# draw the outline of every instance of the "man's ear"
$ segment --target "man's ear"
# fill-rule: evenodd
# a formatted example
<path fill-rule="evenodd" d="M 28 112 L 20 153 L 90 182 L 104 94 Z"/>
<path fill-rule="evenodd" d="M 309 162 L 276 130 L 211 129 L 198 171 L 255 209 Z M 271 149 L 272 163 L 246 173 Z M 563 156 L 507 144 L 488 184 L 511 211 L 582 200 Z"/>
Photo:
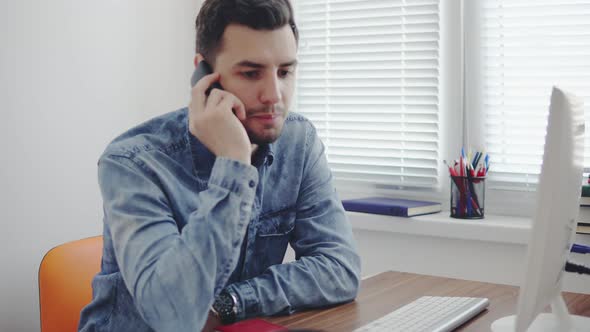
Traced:
<path fill-rule="evenodd" d="M 194 58 L 194 63 L 195 67 L 197 67 L 199 62 L 204 60 L 204 57 L 201 55 L 203 54 L 197 53 Z"/>

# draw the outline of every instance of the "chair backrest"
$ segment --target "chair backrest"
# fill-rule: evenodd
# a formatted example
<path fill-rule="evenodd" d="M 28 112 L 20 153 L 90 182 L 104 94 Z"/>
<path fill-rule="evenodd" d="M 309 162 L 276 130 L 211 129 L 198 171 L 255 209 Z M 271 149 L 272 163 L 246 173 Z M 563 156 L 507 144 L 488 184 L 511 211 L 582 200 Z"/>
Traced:
<path fill-rule="evenodd" d="M 39 293 L 41 332 L 68 332 L 77 330 L 81 309 L 92 300 L 92 289 L 91 282 L 93 277 L 99 272 L 102 254 L 103 242 L 102 235 L 66 243 L 49 250 L 42 260 L 39 270 Z"/>

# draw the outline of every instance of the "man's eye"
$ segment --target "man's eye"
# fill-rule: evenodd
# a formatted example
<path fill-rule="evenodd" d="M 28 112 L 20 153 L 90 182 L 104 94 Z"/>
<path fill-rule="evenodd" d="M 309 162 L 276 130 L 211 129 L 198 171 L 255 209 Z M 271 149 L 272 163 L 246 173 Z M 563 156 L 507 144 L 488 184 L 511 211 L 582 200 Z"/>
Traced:
<path fill-rule="evenodd" d="M 247 78 L 249 79 L 253 79 L 257 78 L 259 74 L 258 71 L 245 71 L 247 72 L 242 72 L 242 75 Z"/>
<path fill-rule="evenodd" d="M 291 73 L 291 71 L 287 70 L 279 70 L 278 75 L 283 78 L 289 76 Z"/>

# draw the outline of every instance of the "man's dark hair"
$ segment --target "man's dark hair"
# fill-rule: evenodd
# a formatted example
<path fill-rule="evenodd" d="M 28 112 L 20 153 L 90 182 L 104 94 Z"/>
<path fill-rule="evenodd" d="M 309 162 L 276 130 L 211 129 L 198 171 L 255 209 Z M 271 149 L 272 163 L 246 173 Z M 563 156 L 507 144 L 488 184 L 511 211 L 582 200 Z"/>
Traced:
<path fill-rule="evenodd" d="M 258 30 L 272 30 L 280 28 L 288 24 L 291 28 L 297 42 L 299 37 L 297 28 L 294 21 L 293 10 L 289 0 L 205 0 L 196 19 L 196 52 L 202 54 L 204 58 L 212 62 L 221 44 L 221 39 L 226 27 L 230 24 L 240 24 Z"/>

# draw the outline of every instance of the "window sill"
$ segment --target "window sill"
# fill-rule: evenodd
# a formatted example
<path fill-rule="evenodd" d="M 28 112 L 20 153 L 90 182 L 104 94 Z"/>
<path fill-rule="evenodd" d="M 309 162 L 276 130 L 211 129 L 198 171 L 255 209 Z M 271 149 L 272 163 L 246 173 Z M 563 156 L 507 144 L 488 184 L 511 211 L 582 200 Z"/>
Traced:
<path fill-rule="evenodd" d="M 387 270 L 404 271 L 415 273 L 511 285 L 519 285 L 521 281 L 531 227 L 531 218 L 495 215 L 486 215 L 485 219 L 475 220 L 450 219 L 448 210 L 440 213 L 407 218 L 352 212 L 347 213 L 357 240 L 363 266 L 363 274 L 370 275 Z M 563 289 L 566 291 L 590 294 L 590 288 L 586 276 L 568 273 L 564 276 Z M 590 255 L 573 254 L 574 261 L 586 265 L 590 265 Z M 590 245 L 590 235 L 576 234 L 576 243 Z M 402 255 L 390 253 L 403 253 Z"/>
<path fill-rule="evenodd" d="M 451 218 L 448 211 L 443 211 L 439 213 L 412 217 L 408 218 L 364 213 L 346 211 L 353 229 L 415 235 L 490 242 L 524 245 L 528 243 L 531 226 L 531 218 L 494 215 L 486 215 L 484 219 L 467 220 Z"/>

